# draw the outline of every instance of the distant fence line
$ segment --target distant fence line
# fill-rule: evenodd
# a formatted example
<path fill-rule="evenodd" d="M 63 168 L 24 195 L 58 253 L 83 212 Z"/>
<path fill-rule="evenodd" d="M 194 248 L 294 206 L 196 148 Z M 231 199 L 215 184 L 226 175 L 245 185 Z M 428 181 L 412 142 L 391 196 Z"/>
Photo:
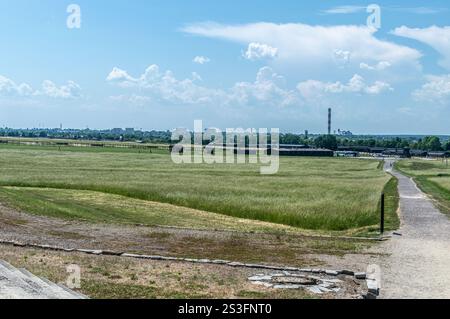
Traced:
<path fill-rule="evenodd" d="M 0 144 L 20 145 L 37 146 L 62 147 L 81 147 L 104 148 L 123 148 L 132 149 L 149 150 L 156 149 L 170 151 L 170 145 L 155 145 L 141 144 L 143 145 L 136 144 L 118 143 L 108 142 L 104 143 L 98 142 L 85 142 L 75 141 L 71 142 L 55 141 L 42 141 L 20 140 L 17 139 L 11 140 L 0 139 Z"/>

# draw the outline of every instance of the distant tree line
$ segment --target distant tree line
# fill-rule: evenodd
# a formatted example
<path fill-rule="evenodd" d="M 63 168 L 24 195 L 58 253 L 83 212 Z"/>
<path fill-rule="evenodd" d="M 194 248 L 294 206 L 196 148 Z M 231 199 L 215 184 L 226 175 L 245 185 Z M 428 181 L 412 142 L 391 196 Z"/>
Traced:
<path fill-rule="evenodd" d="M 411 137 L 405 138 L 398 137 L 390 138 L 383 137 L 361 138 L 340 138 L 333 135 L 322 135 L 314 139 L 313 143 L 316 147 L 337 150 L 339 146 L 360 146 L 369 147 L 392 148 L 398 149 L 407 148 L 416 150 L 431 151 L 450 151 L 450 140 L 441 141 L 440 137 L 434 136 L 427 136 L 423 138 L 415 138 Z"/>
<path fill-rule="evenodd" d="M 94 140 L 98 141 L 102 140 L 111 141 L 136 142 L 169 144 L 171 141 L 171 131 L 144 131 L 129 129 L 94 130 L 88 129 L 78 130 L 80 129 L 18 129 L 2 128 L 0 131 L 0 136 L 7 137 L 43 138 L 58 139 L 89 140 Z"/>
<path fill-rule="evenodd" d="M 405 137 L 399 137 L 377 136 L 370 137 L 364 136 L 342 137 L 333 135 L 316 135 L 306 136 L 302 134 L 284 133 L 280 135 L 280 144 L 299 145 L 307 147 L 313 147 L 337 150 L 339 146 L 359 146 L 389 148 L 407 148 L 428 151 L 450 151 L 450 139 L 442 140 L 437 136 L 431 136 L 421 137 L 417 136 Z M 0 136 L 7 137 L 43 138 L 58 139 L 89 140 L 97 140 L 151 143 L 170 144 L 174 142 L 171 139 L 172 135 L 171 131 L 148 131 L 118 128 L 107 130 L 77 129 L 22 129 L 0 128 Z M 267 140 L 270 142 L 270 135 Z"/>

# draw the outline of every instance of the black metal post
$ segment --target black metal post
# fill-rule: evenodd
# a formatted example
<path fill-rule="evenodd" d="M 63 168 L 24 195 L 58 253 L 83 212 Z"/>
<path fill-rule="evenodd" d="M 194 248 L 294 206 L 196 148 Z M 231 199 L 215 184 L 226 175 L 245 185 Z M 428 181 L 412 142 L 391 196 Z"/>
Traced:
<path fill-rule="evenodd" d="M 380 229 L 380 233 L 382 234 L 384 233 L 385 219 L 385 195 L 383 192 L 381 195 L 381 212 Z"/>

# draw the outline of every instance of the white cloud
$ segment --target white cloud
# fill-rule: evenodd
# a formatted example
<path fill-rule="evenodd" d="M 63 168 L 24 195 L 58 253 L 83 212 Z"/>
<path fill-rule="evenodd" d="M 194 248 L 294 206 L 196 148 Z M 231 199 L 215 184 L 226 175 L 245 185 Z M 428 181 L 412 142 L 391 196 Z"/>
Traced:
<path fill-rule="evenodd" d="M 29 84 L 25 83 L 17 84 L 12 80 L 4 76 L 0 76 L 0 95 L 4 96 L 15 97 L 20 97 L 43 96 L 54 98 L 61 98 L 65 99 L 72 98 L 77 98 L 81 96 L 81 89 L 79 85 L 73 81 L 68 81 L 66 85 L 58 86 L 54 83 L 52 81 L 46 80 L 42 83 L 42 87 L 38 90 L 34 90 Z"/>
<path fill-rule="evenodd" d="M 381 61 L 374 65 L 370 65 L 366 63 L 360 63 L 360 68 L 365 70 L 376 71 L 381 71 L 386 69 L 390 67 L 391 65 L 392 64 L 386 61 Z"/>
<path fill-rule="evenodd" d="M 220 94 L 220 91 L 206 88 L 198 85 L 195 82 L 199 80 L 199 75 L 193 72 L 193 79 L 186 79 L 180 80 L 174 77 L 172 71 L 160 72 L 159 66 L 155 65 L 150 65 L 142 75 L 136 78 L 129 75 L 127 71 L 115 67 L 107 77 L 107 81 L 124 88 L 136 88 L 144 90 L 153 95 L 157 98 L 175 103 L 193 104 L 200 103 L 206 103 L 210 102 Z"/>
<path fill-rule="evenodd" d="M 296 92 L 284 88 L 285 84 L 285 81 L 283 77 L 277 74 L 269 67 L 263 67 L 258 71 L 255 82 L 252 83 L 248 82 L 242 82 L 236 83 L 228 95 L 231 101 L 246 105 L 250 104 L 261 103 L 282 106 L 287 106 L 299 103 L 299 98 L 296 94 Z"/>
<path fill-rule="evenodd" d="M 71 99 L 81 97 L 81 88 L 76 82 L 72 81 L 68 81 L 67 84 L 59 86 L 53 82 L 49 80 L 45 80 L 42 84 L 42 90 L 35 93 L 35 95 L 43 95 L 54 98 Z"/>
<path fill-rule="evenodd" d="M 244 106 L 270 106 L 275 107 L 298 106 L 304 105 L 305 100 L 315 99 L 325 95 L 341 94 L 366 95 L 376 95 L 394 90 L 389 83 L 378 81 L 367 83 L 364 78 L 356 74 L 346 83 L 338 82 L 324 82 L 311 80 L 299 83 L 296 89 L 291 89 L 287 86 L 285 78 L 277 73 L 271 68 L 266 66 L 259 69 L 254 81 L 239 81 L 227 89 L 215 89 L 202 86 L 196 83 L 195 74 L 192 79 L 177 79 L 170 71 L 160 72 L 158 65 L 151 65 L 140 77 L 132 77 L 126 71 L 115 68 L 107 78 L 110 82 L 130 91 L 144 104 L 150 101 L 164 101 L 170 104 L 192 105 L 197 104 L 213 107 Z M 119 95 L 115 100 L 133 104 L 128 95 Z"/>
<path fill-rule="evenodd" d="M 442 27 L 433 26 L 426 28 L 409 28 L 405 26 L 401 27 L 397 28 L 391 32 L 396 35 L 399 36 L 416 40 L 426 44 L 433 48 L 442 55 L 443 59 L 440 61 L 440 65 L 447 69 L 450 69 L 450 26 Z"/>
<path fill-rule="evenodd" d="M 114 67 L 107 77 L 107 81 L 112 82 L 118 83 L 121 86 L 126 87 L 135 85 L 138 81 L 139 80 L 132 77 L 125 71 L 116 67 Z"/>
<path fill-rule="evenodd" d="M 276 57 L 278 53 L 278 49 L 270 46 L 266 44 L 258 43 L 250 43 L 247 50 L 244 54 L 244 57 L 249 60 L 255 60 L 267 58 L 274 58 Z"/>
<path fill-rule="evenodd" d="M 210 59 L 208 57 L 200 56 L 196 56 L 193 60 L 194 63 L 200 64 L 202 65 L 210 62 Z"/>
<path fill-rule="evenodd" d="M 33 90 L 30 85 L 29 85 L 25 83 L 17 84 L 12 80 L 4 76 L 0 75 L 0 95 L 5 96 L 29 96 L 33 94 Z"/>
<path fill-rule="evenodd" d="M 372 95 L 380 94 L 384 92 L 390 91 L 394 91 L 390 84 L 387 83 L 382 81 L 375 81 L 373 85 L 366 86 L 364 90 L 367 94 L 374 94 Z"/>
<path fill-rule="evenodd" d="M 330 14 L 348 14 L 361 12 L 366 10 L 366 7 L 364 6 L 356 6 L 349 5 L 345 6 L 339 6 L 328 9 L 323 11 L 323 13 Z"/>
<path fill-rule="evenodd" d="M 450 73 L 449 75 L 435 76 L 427 76 L 428 82 L 424 84 L 421 88 L 413 92 L 413 96 L 416 100 L 423 101 L 437 102 L 444 103 L 450 101 Z"/>
<path fill-rule="evenodd" d="M 335 49 L 337 50 L 334 50 L 334 56 L 336 64 L 337 64 L 342 67 L 343 67 L 347 66 L 350 62 L 351 57 L 351 53 L 352 52 L 339 49 Z"/>
<path fill-rule="evenodd" d="M 171 103 L 192 104 L 199 104 L 211 106 L 242 105 L 267 105 L 284 106 L 291 105 L 297 102 L 299 98 L 297 92 L 284 88 L 285 84 L 284 78 L 276 73 L 269 67 L 263 67 L 258 71 L 255 82 L 239 82 L 228 89 L 212 89 L 194 83 L 199 80 L 199 75 L 193 74 L 193 79 L 187 79 L 179 80 L 169 71 L 162 73 L 157 65 L 151 65 L 141 76 L 136 78 L 129 75 L 126 71 L 116 68 L 114 68 L 108 76 L 107 81 L 120 87 L 129 89 L 136 88 L 140 93 L 145 92 L 155 99 L 163 100 Z M 127 97 L 119 96 L 122 100 Z"/>
<path fill-rule="evenodd" d="M 351 52 L 351 61 L 357 69 L 360 63 L 365 63 L 375 61 L 386 61 L 392 64 L 406 65 L 410 67 L 418 67 L 421 53 L 415 49 L 384 40 L 376 39 L 375 30 L 366 26 L 315 26 L 303 24 L 288 24 L 258 23 L 239 25 L 226 25 L 211 23 L 199 23 L 186 26 L 183 31 L 190 34 L 233 41 L 246 44 L 251 43 L 264 43 L 269 46 L 278 49 L 277 63 L 284 63 L 301 67 L 308 67 L 315 66 L 326 69 L 335 64 L 337 50 L 343 52 Z"/>
<path fill-rule="evenodd" d="M 392 91 L 393 89 L 388 83 L 377 81 L 372 84 L 367 84 L 364 78 L 356 74 L 345 84 L 339 81 L 334 83 L 328 82 L 324 82 L 313 80 L 309 80 L 298 84 L 297 88 L 303 97 L 307 99 L 314 99 L 322 96 L 326 94 L 352 93 L 376 95 L 388 91 Z"/>

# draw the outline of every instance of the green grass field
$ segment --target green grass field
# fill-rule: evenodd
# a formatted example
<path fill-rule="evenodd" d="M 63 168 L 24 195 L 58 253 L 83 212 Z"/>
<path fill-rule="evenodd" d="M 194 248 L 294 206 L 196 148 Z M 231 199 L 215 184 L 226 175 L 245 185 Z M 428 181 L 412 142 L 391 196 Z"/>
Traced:
<path fill-rule="evenodd" d="M 439 160 L 423 160 L 415 159 L 413 160 L 404 160 L 397 163 L 396 168 L 408 175 L 414 178 L 420 188 L 426 193 L 430 194 L 435 200 L 436 198 L 439 208 L 444 212 L 450 214 L 450 164 L 448 167 L 445 161 Z"/>
<path fill-rule="evenodd" d="M 338 231 L 361 228 L 376 225 L 379 220 L 378 206 L 380 194 L 390 179 L 379 167 L 379 161 L 352 159 L 312 158 L 281 158 L 280 171 L 276 176 L 261 176 L 257 165 L 174 165 L 168 154 L 163 152 L 153 153 L 130 150 L 54 147 L 10 146 L 0 146 L 0 199 L 10 205 L 37 214 L 68 218 L 78 218 L 95 221 L 104 221 L 200 227 L 206 223 L 227 228 L 234 224 L 233 216 L 247 220 L 244 227 L 268 227 L 282 225 L 311 230 Z M 261 221 L 279 225 L 250 223 L 248 221 Z"/>
<path fill-rule="evenodd" d="M 91 222 L 129 224 L 136 224 L 148 226 L 166 226 L 199 229 L 216 229 L 249 232 L 266 232 L 270 231 L 291 232 L 296 231 L 293 227 L 264 222 L 233 217 L 167 204 L 131 198 L 118 195 L 92 191 L 63 189 L 16 187 L 0 187 L 0 202 L 17 207 L 22 210 L 56 218 L 61 217 L 74 220 L 83 220 Z"/>

